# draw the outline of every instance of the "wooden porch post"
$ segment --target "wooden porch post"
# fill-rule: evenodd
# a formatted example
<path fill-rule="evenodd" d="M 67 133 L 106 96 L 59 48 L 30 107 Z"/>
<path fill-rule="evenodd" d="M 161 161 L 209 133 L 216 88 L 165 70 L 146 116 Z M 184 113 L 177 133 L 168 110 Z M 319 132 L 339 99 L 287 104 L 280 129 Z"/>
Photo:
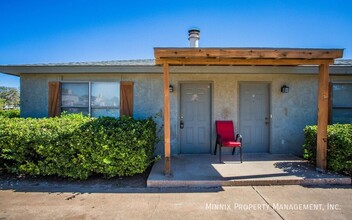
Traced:
<path fill-rule="evenodd" d="M 164 157 L 165 161 L 164 174 L 166 176 L 170 176 L 171 174 L 171 162 L 170 153 L 171 155 L 170 146 L 170 105 L 169 84 L 169 64 L 165 63 L 164 64 L 164 69 L 163 73 L 164 83 Z"/>
<path fill-rule="evenodd" d="M 322 64 L 319 66 L 318 83 L 318 123 L 317 138 L 317 142 L 316 169 L 322 171 L 326 171 L 327 167 L 327 131 L 328 119 L 329 87 L 329 64 Z"/>

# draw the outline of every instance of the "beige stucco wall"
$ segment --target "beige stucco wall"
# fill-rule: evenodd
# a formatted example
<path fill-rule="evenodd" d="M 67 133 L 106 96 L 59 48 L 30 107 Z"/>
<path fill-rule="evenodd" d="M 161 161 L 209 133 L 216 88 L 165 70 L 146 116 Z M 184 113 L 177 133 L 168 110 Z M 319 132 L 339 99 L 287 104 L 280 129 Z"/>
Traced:
<path fill-rule="evenodd" d="M 272 116 L 270 124 L 270 153 L 292 153 L 297 155 L 301 155 L 301 146 L 304 140 L 303 129 L 307 124 L 315 124 L 317 120 L 317 75 L 273 74 L 170 74 L 170 82 L 174 87 L 174 91 L 170 96 L 171 122 L 171 146 L 173 154 L 178 154 L 180 150 L 179 139 L 179 99 L 180 93 L 179 89 L 180 83 L 185 82 L 200 81 L 212 83 L 212 126 L 216 120 L 227 119 L 235 121 L 237 132 L 239 127 L 238 102 L 238 87 L 240 82 L 258 81 L 263 82 L 268 82 L 270 85 L 270 111 Z M 48 103 L 48 82 L 53 81 L 134 81 L 134 117 L 139 118 L 144 118 L 157 115 L 163 111 L 163 82 L 161 74 L 66 74 L 62 75 L 58 74 L 26 74 L 21 76 L 21 117 L 47 117 Z M 352 80 L 352 76 L 333 76 L 331 80 Z M 290 87 L 290 92 L 285 94 L 280 92 L 280 87 L 285 84 Z M 158 143 L 156 153 L 163 154 L 163 143 Z M 212 147 L 214 147 L 215 139 L 215 130 L 213 125 L 212 130 Z M 159 114 L 155 119 L 162 126 L 162 119 Z M 162 138 L 164 134 L 159 134 Z"/>

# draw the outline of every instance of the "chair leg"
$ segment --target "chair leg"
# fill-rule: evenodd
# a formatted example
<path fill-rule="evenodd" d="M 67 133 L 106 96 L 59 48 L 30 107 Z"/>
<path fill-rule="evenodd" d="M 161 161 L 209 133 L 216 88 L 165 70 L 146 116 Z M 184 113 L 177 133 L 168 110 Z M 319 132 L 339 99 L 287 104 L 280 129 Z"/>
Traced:
<path fill-rule="evenodd" d="M 218 143 L 216 142 L 215 146 L 214 155 L 216 155 L 217 151 L 217 147 Z"/>
<path fill-rule="evenodd" d="M 240 156 L 241 164 L 243 160 L 242 159 L 242 145 L 240 148 Z"/>
<path fill-rule="evenodd" d="M 219 145 L 219 162 L 222 163 L 221 152 L 221 145 Z"/>
<path fill-rule="evenodd" d="M 234 155 L 236 147 L 234 147 L 232 153 L 232 155 Z"/>

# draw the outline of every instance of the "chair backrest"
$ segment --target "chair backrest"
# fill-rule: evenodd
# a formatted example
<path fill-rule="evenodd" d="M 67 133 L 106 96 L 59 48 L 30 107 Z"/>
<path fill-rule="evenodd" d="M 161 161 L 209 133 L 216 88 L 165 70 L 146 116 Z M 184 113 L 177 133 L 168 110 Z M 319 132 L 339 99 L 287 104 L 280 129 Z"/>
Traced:
<path fill-rule="evenodd" d="M 234 126 L 232 121 L 217 121 L 215 122 L 216 126 L 216 130 L 217 134 L 221 136 L 223 142 L 224 141 L 234 141 L 235 139 L 234 130 Z"/>

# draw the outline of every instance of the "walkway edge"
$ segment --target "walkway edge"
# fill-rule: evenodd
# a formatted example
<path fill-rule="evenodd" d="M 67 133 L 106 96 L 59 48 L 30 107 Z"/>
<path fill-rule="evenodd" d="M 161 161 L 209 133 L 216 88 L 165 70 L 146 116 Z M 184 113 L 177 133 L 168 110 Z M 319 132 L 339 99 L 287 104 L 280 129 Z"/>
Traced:
<path fill-rule="evenodd" d="M 168 187 L 210 187 L 233 186 L 259 186 L 282 185 L 351 185 L 352 183 L 351 178 L 347 177 L 345 178 L 328 178 L 306 179 L 296 179 L 274 180 L 246 180 L 242 181 L 232 180 L 227 181 L 219 180 L 189 180 L 191 181 L 183 180 L 147 180 L 147 187 L 167 188 Z"/>

